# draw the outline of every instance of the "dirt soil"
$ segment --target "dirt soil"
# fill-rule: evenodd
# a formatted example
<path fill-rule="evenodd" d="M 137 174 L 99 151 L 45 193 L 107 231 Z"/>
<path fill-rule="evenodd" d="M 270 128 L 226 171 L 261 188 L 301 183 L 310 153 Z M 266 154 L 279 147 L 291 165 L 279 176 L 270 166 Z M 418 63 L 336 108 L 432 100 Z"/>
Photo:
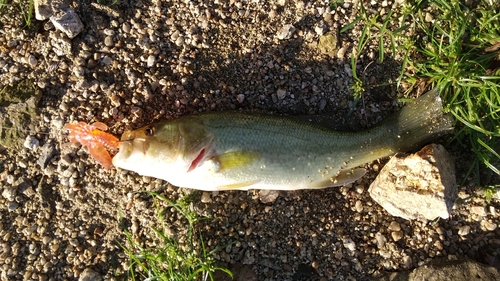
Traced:
<path fill-rule="evenodd" d="M 174 201 L 187 194 L 193 196 L 192 209 L 209 219 L 196 224 L 196 229 L 209 249 L 230 244 L 214 255 L 217 261 L 235 272 L 237 280 L 358 280 L 376 276 L 384 271 L 397 271 L 417 267 L 436 257 L 452 255 L 465 256 L 494 264 L 500 255 L 499 202 L 497 197 L 487 202 L 474 184 L 463 184 L 450 219 L 421 222 L 392 217 L 371 199 L 367 189 L 387 160 L 381 159 L 365 166 L 370 172 L 355 183 L 339 188 L 282 192 L 272 203 L 261 203 L 258 191 L 197 192 L 172 186 L 167 182 L 119 169 L 106 170 L 92 159 L 85 147 L 69 144 L 63 125 L 80 120 L 89 123 L 100 121 L 108 125 L 110 133 L 120 136 L 126 129 L 137 128 L 155 121 L 208 111 L 234 110 L 325 117 L 337 129 L 361 130 L 372 126 L 403 106 L 395 98 L 403 96 L 404 88 L 398 88 L 395 82 L 401 67 L 401 57 L 387 54 L 383 63 L 377 63 L 378 42 L 371 42 L 361 56 L 357 70 L 366 85 L 362 99 L 355 104 L 351 87 L 353 81 L 350 56 L 362 30 L 358 26 L 342 34 L 338 31 L 359 15 L 357 1 L 307 1 L 285 0 L 270 1 L 248 0 L 214 1 L 156 0 L 120 1 L 110 6 L 87 0 L 69 3 L 83 23 L 83 31 L 72 39 L 54 27 L 50 20 L 32 20 L 30 27 L 26 27 L 18 5 L 13 2 L 0 10 L 0 86 L 19 98 L 0 101 L 0 137 L 13 137 L 0 145 L 0 280 L 77 280 L 85 270 L 91 269 L 104 280 L 122 280 L 127 278 L 128 258 L 118 243 L 126 244 L 125 228 L 139 244 L 155 245 L 150 227 L 159 224 L 152 197 L 143 191 L 155 191 Z M 183 243 L 187 224 L 175 210 L 167 209 L 167 224 L 173 236 Z M 392 8 L 397 14 L 402 1 L 373 1 L 364 4 L 372 15 L 384 15 Z M 470 155 L 451 145 L 449 151 L 457 162 L 459 184 L 470 163 Z"/>

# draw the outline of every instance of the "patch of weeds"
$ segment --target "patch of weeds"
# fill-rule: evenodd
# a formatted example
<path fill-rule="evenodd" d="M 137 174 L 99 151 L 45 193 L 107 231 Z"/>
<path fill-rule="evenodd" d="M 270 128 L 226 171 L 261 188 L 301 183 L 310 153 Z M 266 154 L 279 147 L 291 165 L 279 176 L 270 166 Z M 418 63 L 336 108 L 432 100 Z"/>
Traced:
<path fill-rule="evenodd" d="M 365 49 L 369 41 L 378 40 L 379 54 L 378 61 L 382 63 L 386 50 L 384 42 L 389 42 L 390 52 L 394 57 L 398 51 L 402 58 L 402 70 L 397 84 L 403 83 L 409 85 L 408 92 L 418 86 L 431 84 L 440 88 L 445 111 L 454 116 L 458 124 L 454 139 L 463 147 L 470 147 L 476 156 L 464 178 L 474 173 L 479 185 L 487 185 L 488 180 L 481 183 L 481 177 L 488 179 L 494 177 L 481 175 L 480 166 L 484 165 L 495 174 L 500 175 L 500 137 L 500 51 L 500 4 L 482 0 L 473 7 L 468 7 L 459 0 L 417 0 L 402 6 L 401 18 L 410 24 L 392 24 L 398 20 L 393 16 L 391 11 L 383 18 L 378 15 L 370 16 L 361 1 L 360 6 L 361 14 L 351 23 L 343 28 L 342 33 L 359 23 L 364 25 L 357 45 L 351 53 L 351 65 L 354 81 L 352 88 L 355 98 L 359 99 L 366 88 L 356 69 L 360 55 Z M 430 22 L 428 9 L 435 11 L 435 19 Z M 403 33 L 410 26 L 413 36 L 407 36 Z M 392 32 L 387 26 L 400 26 Z"/>
<path fill-rule="evenodd" d="M 476 176 L 479 186 L 481 178 L 479 165 L 483 164 L 499 176 L 500 150 L 500 90 L 499 86 L 500 80 L 500 4 L 491 5 L 485 1 L 481 1 L 477 7 L 470 8 L 458 1 L 436 0 L 427 2 L 428 7 L 437 10 L 435 22 L 431 23 L 426 22 L 423 10 L 424 6 L 419 3 L 420 7 L 415 16 L 418 32 L 423 35 L 412 61 L 411 66 L 414 70 L 416 75 L 441 88 L 441 94 L 446 111 L 452 114 L 462 125 L 457 127 L 455 138 L 464 147 L 471 146 L 476 156 L 466 177 L 473 172 Z"/>
<path fill-rule="evenodd" d="M 390 10 L 383 18 L 379 15 L 369 15 L 361 0 L 360 1 L 360 8 L 361 14 L 352 22 L 341 29 L 341 33 L 353 28 L 357 23 L 361 22 L 364 26 L 360 36 L 358 45 L 353 50 L 351 54 L 351 66 L 354 82 L 351 87 L 354 97 L 356 100 L 360 99 L 365 89 L 363 81 L 359 76 L 357 72 L 357 66 L 360 56 L 365 50 L 368 44 L 373 40 L 377 40 L 379 48 L 378 57 L 378 62 L 382 64 L 387 48 L 384 46 L 387 39 L 390 43 L 390 52 L 394 58 L 398 52 L 398 51 L 410 49 L 408 45 L 411 41 L 405 40 L 405 44 L 399 45 L 398 42 L 406 38 L 407 38 L 403 33 L 410 25 L 403 25 L 393 30 L 388 27 L 396 25 L 398 20 L 393 14 L 393 10 Z M 404 65 L 409 55 L 409 51 L 404 51 Z"/>
<path fill-rule="evenodd" d="M 344 4 L 344 0 L 330 0 L 329 2 L 331 10 L 335 10 L 338 7 L 343 5 Z"/>
<path fill-rule="evenodd" d="M 97 0 L 97 3 L 103 5 L 108 6 L 112 6 L 118 3 L 118 0 Z"/>
<path fill-rule="evenodd" d="M 0 0 L 0 12 L 2 12 L 3 8 L 7 6 L 11 6 L 5 2 L 7 2 L 7 0 Z"/>
<path fill-rule="evenodd" d="M 195 212 L 190 209 L 191 198 L 184 197 L 174 203 L 165 197 L 150 191 L 154 199 L 154 203 L 158 214 L 158 221 L 161 225 L 161 229 L 152 228 L 151 237 L 156 237 L 159 242 L 155 247 L 144 247 L 137 242 L 127 230 L 125 233 L 127 237 L 128 247 L 121 246 L 128 255 L 130 260 L 129 275 L 129 279 L 134 280 L 176 280 L 180 281 L 197 280 L 214 280 L 213 273 L 218 270 L 222 271 L 233 277 L 232 273 L 227 269 L 216 266 L 212 255 L 223 247 L 220 247 L 208 252 L 204 244 L 201 234 L 195 236 L 195 223 L 202 219 Z M 166 208 L 173 208 L 181 214 L 187 220 L 188 226 L 186 244 L 181 245 L 176 237 L 170 237 L 168 228 L 165 224 L 164 214 L 167 209 L 162 206 L 166 204 L 170 206 Z"/>
<path fill-rule="evenodd" d="M 23 1 L 21 0 L 17 0 L 17 2 L 21 11 L 21 14 L 22 16 L 26 27 L 30 27 L 32 23 L 33 14 L 34 10 L 34 0 Z"/>
<path fill-rule="evenodd" d="M 482 189 L 485 198 L 488 204 L 490 204 L 491 201 L 496 194 L 499 194 L 500 190 L 500 185 L 489 185 Z"/>

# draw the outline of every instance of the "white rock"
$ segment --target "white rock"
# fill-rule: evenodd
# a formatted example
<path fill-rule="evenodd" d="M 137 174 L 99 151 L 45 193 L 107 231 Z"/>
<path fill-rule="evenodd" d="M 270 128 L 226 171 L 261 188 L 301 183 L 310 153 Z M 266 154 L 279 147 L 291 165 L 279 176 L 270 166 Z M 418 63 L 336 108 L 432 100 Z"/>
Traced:
<path fill-rule="evenodd" d="M 27 136 L 24 143 L 23 142 L 23 146 L 29 149 L 29 150 L 36 151 L 39 147 L 39 140 L 33 136 Z"/>
<path fill-rule="evenodd" d="M 15 197 L 16 197 L 17 189 L 14 187 L 11 187 L 3 189 L 2 194 L 3 197 L 8 201 L 14 201 Z"/>
<path fill-rule="evenodd" d="M 78 280 L 81 281 L 99 281 L 103 280 L 103 276 L 96 272 L 90 268 L 86 268 L 80 275 Z"/>
<path fill-rule="evenodd" d="M 156 57 L 154 55 L 150 55 L 149 57 L 148 55 L 147 62 L 147 67 L 149 68 L 154 66 L 156 61 Z"/>
<path fill-rule="evenodd" d="M 35 18 L 38 20 L 42 21 L 48 19 L 52 14 L 51 1 L 49 0 L 34 0 L 33 5 L 34 5 L 35 13 Z"/>
<path fill-rule="evenodd" d="M 73 74 L 77 77 L 84 77 L 85 71 L 85 69 L 83 67 L 79 66 L 75 66 L 73 69 Z"/>
<path fill-rule="evenodd" d="M 131 27 L 129 23 L 128 22 L 124 22 L 122 26 L 122 30 L 126 33 L 130 33 L 131 29 Z"/>
<path fill-rule="evenodd" d="M 278 89 L 276 94 L 277 94 L 278 99 L 282 100 L 283 99 L 285 98 L 286 94 L 286 90 L 284 89 Z"/>
<path fill-rule="evenodd" d="M 456 181 L 453 161 L 444 148 L 440 145 L 431 144 L 424 147 L 421 151 L 406 157 L 399 155 L 394 156 L 386 165 L 369 188 L 369 192 L 374 201 L 378 203 L 388 212 L 392 215 L 404 218 L 410 220 L 414 219 L 421 220 L 432 220 L 438 217 L 444 218 L 448 218 L 458 193 Z"/>
<path fill-rule="evenodd" d="M 282 40 L 285 39 L 290 39 L 295 31 L 296 29 L 293 25 L 289 24 L 285 24 L 278 33 L 277 35 L 278 39 Z"/>
<path fill-rule="evenodd" d="M 399 231 L 401 230 L 401 226 L 398 222 L 394 221 L 392 221 L 389 226 L 388 229 L 392 231 Z"/>
<path fill-rule="evenodd" d="M 343 246 L 350 252 L 352 252 L 356 250 L 356 245 L 354 241 L 350 238 L 344 238 L 342 242 L 343 242 Z"/>
<path fill-rule="evenodd" d="M 245 95 L 243 94 L 238 94 L 236 97 L 236 98 L 239 103 L 243 103 L 245 99 Z"/>
<path fill-rule="evenodd" d="M 463 236 L 465 236 L 469 234 L 471 229 L 472 228 L 468 225 L 465 225 L 461 226 L 458 230 L 458 235 Z"/>
<path fill-rule="evenodd" d="M 274 202 L 277 198 L 279 196 L 280 192 L 276 190 L 260 190 L 259 193 L 259 198 L 262 203 L 270 203 Z"/>
<path fill-rule="evenodd" d="M 323 26 L 317 26 L 314 28 L 316 33 L 318 33 L 316 34 L 320 36 L 323 35 L 325 32 L 325 27 Z"/>
<path fill-rule="evenodd" d="M 210 195 L 210 192 L 203 192 L 201 198 L 201 202 L 204 203 L 211 203 L 212 201 L 212 199 Z"/>
<path fill-rule="evenodd" d="M 363 204 L 361 200 L 357 200 L 359 201 L 356 201 L 355 206 L 356 211 L 358 212 L 362 212 L 363 210 Z"/>
<path fill-rule="evenodd" d="M 30 66 L 35 67 L 37 65 L 38 61 L 35 56 L 31 55 L 29 55 L 28 59 L 28 63 Z"/>
<path fill-rule="evenodd" d="M 106 56 L 103 57 L 101 61 L 103 65 L 111 65 L 109 64 L 113 63 L 113 59 L 110 57 L 106 55 Z"/>
<path fill-rule="evenodd" d="M 403 236 L 403 231 L 393 231 L 392 233 L 391 231 L 391 236 L 394 241 L 396 242 L 400 240 Z"/>
<path fill-rule="evenodd" d="M 387 241 L 386 237 L 382 234 L 379 232 L 377 232 L 375 236 L 377 247 L 380 249 L 384 247 Z"/>
<path fill-rule="evenodd" d="M 49 18 L 55 27 L 65 33 L 69 38 L 73 38 L 79 34 L 83 29 L 84 27 L 80 19 L 76 13 L 72 8 L 66 8 L 56 12 Z"/>

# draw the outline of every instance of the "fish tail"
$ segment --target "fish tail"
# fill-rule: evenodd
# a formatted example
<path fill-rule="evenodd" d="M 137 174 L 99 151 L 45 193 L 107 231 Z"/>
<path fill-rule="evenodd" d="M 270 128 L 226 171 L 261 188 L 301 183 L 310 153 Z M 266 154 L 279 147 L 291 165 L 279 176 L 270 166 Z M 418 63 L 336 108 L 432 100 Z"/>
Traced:
<path fill-rule="evenodd" d="M 443 113 L 442 101 L 439 95 L 439 88 L 434 88 L 412 102 L 406 105 L 398 112 L 387 120 L 386 125 L 392 131 L 394 131 L 398 134 L 392 134 L 395 138 L 395 148 L 399 151 L 408 151 L 415 150 L 428 143 L 453 131 L 453 121 L 451 117 Z"/>

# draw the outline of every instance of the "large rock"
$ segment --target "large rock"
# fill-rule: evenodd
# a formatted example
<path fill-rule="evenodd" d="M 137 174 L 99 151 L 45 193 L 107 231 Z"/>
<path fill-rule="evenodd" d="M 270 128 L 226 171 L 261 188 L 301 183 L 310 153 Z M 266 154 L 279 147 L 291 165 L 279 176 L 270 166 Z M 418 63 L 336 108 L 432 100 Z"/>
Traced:
<path fill-rule="evenodd" d="M 450 257 L 438 258 L 434 259 L 430 263 L 409 271 L 397 272 L 390 273 L 377 278 L 373 278 L 370 280 L 383 281 L 416 281 L 420 280 L 433 281 L 451 280 L 456 281 L 493 281 L 500 280 L 500 274 L 496 268 L 467 259 L 458 259 L 455 257 L 451 256 Z"/>
<path fill-rule="evenodd" d="M 65 8 L 54 13 L 54 15 L 50 17 L 50 19 L 56 28 L 60 30 L 66 34 L 69 38 L 73 38 L 79 34 L 83 30 L 84 26 L 79 17 L 76 13 L 72 8 Z"/>
<path fill-rule="evenodd" d="M 55 27 L 65 33 L 69 38 L 73 38 L 79 34 L 83 30 L 84 26 L 79 17 L 74 10 L 74 9 L 69 6 L 69 2 L 65 0 L 34 0 L 35 14 L 35 18 L 38 20 L 44 20 L 49 18 Z"/>
<path fill-rule="evenodd" d="M 453 161 L 442 145 L 431 144 L 426 146 L 420 151 L 406 157 L 400 154 L 393 157 L 385 166 L 370 187 L 369 192 L 372 198 L 378 203 L 388 212 L 392 215 L 404 218 L 410 220 L 414 219 L 421 220 L 432 220 L 438 217 L 446 219 L 448 218 L 458 194 Z"/>

